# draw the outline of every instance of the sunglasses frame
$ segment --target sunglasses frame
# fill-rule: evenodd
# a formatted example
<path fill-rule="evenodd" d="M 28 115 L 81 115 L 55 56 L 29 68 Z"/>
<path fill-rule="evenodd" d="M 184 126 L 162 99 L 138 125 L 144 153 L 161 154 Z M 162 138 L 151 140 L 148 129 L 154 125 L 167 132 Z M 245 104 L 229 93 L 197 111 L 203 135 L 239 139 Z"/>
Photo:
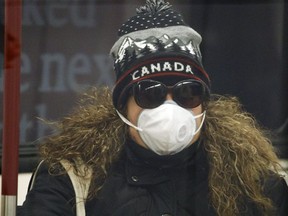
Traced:
<path fill-rule="evenodd" d="M 178 82 L 172 86 L 168 86 L 161 82 L 154 80 L 147 79 L 139 81 L 132 86 L 132 92 L 131 92 L 137 105 L 141 107 L 142 108 L 148 109 L 152 109 L 157 107 L 164 103 L 166 99 L 168 93 L 172 93 L 172 99 L 180 106 L 184 108 L 194 108 L 198 106 L 208 99 L 210 95 L 206 86 L 203 82 L 193 79 L 181 80 L 183 81 Z M 138 85 L 142 83 L 146 83 L 148 82 L 156 84 L 160 84 L 163 90 L 163 86 L 164 88 L 165 92 L 165 96 L 162 97 L 164 98 L 159 98 L 159 103 L 149 106 L 142 103 L 137 95 L 137 90 L 136 88 L 140 86 Z M 183 85 L 183 83 L 197 83 L 202 88 L 201 90 L 202 94 L 197 96 L 201 97 L 200 98 L 200 101 L 193 105 L 188 106 L 182 103 L 180 99 L 179 100 L 179 96 L 175 95 L 175 89 L 181 85 Z"/>

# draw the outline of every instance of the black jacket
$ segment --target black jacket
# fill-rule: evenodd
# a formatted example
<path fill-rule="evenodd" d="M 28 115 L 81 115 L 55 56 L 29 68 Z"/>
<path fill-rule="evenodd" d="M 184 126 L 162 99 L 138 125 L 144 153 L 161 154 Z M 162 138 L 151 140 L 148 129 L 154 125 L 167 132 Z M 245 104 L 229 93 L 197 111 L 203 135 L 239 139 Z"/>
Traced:
<path fill-rule="evenodd" d="M 159 215 L 188 216 L 208 216 L 216 215 L 213 207 L 209 204 L 208 189 L 208 165 L 205 152 L 202 148 L 198 148 L 198 143 L 191 146 L 182 152 L 172 156 L 157 156 L 152 152 L 142 148 L 131 141 L 127 144 L 127 148 L 122 153 L 118 161 L 114 164 L 106 181 L 97 198 L 87 201 L 85 207 L 87 216 L 155 216 Z M 68 176 L 52 176 L 48 174 L 45 164 L 39 171 L 33 190 L 27 195 L 27 199 L 19 210 L 17 214 L 23 216 L 29 215 L 52 216 L 56 215 L 67 216 L 75 215 L 75 206 L 74 191 L 70 180 Z M 288 188 L 284 180 L 272 176 L 265 182 L 265 190 L 268 196 L 273 200 L 279 212 L 274 215 L 288 216 Z M 248 212 L 242 212 L 241 215 L 261 215 L 253 204 L 247 202 Z"/>

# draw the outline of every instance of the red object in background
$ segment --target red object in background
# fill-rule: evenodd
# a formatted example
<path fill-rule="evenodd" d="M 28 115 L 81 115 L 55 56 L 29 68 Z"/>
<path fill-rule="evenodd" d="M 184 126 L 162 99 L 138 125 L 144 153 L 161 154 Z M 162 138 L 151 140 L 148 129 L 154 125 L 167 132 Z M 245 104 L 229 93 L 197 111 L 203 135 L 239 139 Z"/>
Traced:
<path fill-rule="evenodd" d="M 4 85 L 3 108 L 3 131 L 2 154 L 2 204 L 1 206 L 2 216 L 11 215 L 16 215 L 17 195 L 18 167 L 19 136 L 20 96 L 20 88 L 21 44 L 21 36 L 22 30 L 21 26 L 22 4 L 21 0 L 5 0 L 4 34 Z"/>

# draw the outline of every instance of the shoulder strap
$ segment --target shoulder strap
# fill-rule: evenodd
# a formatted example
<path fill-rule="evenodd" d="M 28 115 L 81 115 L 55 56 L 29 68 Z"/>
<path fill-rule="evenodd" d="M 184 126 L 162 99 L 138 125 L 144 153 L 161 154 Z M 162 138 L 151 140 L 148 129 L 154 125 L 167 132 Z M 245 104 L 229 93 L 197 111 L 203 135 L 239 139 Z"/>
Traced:
<path fill-rule="evenodd" d="M 79 216 L 84 216 L 86 215 L 85 206 L 85 201 L 88 195 L 89 188 L 91 180 L 91 174 L 90 170 L 88 170 L 88 174 L 84 177 L 80 177 L 78 176 L 74 173 L 74 169 L 70 163 L 70 162 L 66 160 L 62 160 L 61 163 L 62 165 L 66 170 L 71 180 L 72 184 L 74 188 L 76 201 L 76 215 Z M 79 165 L 79 170 L 84 172 L 84 165 Z"/>
<path fill-rule="evenodd" d="M 42 161 L 40 161 L 35 170 L 32 174 L 32 175 L 29 182 L 28 188 L 28 192 L 32 189 L 35 183 L 35 180 L 37 176 L 37 174 L 41 166 L 44 161 L 43 159 Z"/>
<path fill-rule="evenodd" d="M 61 163 L 62 165 L 65 169 L 71 180 L 74 189 L 76 201 L 76 215 L 79 216 L 84 216 L 86 215 L 85 206 L 85 201 L 88 195 L 89 188 L 91 180 L 91 172 L 92 171 L 88 170 L 88 174 L 84 177 L 80 177 L 78 176 L 74 173 L 74 169 L 70 163 L 66 160 L 62 160 Z M 40 168 L 44 161 L 43 159 L 38 165 L 36 169 L 33 173 L 29 183 L 28 190 L 29 191 L 33 188 L 37 174 Z M 80 162 L 79 164 L 79 170 L 84 172 L 84 165 L 80 165 Z"/>

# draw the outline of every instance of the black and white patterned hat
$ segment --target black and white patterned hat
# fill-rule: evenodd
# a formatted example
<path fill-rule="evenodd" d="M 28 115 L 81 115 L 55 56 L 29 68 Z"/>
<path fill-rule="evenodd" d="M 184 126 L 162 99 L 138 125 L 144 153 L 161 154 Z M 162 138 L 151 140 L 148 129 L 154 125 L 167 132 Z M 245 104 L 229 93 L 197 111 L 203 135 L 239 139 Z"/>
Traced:
<path fill-rule="evenodd" d="M 206 88 L 208 93 L 210 88 L 210 80 L 208 75 L 203 68 L 201 53 L 199 48 L 202 38 L 197 32 L 186 24 L 182 18 L 181 14 L 172 9 L 171 5 L 163 0 L 146 0 L 146 5 L 136 9 L 137 14 L 126 21 L 121 27 L 118 32 L 119 38 L 112 47 L 111 52 L 114 62 L 114 68 L 116 75 L 116 83 L 113 92 L 113 103 L 116 108 L 121 108 L 121 105 L 125 105 L 128 91 L 134 83 L 144 79 L 150 79 L 160 81 L 167 85 L 173 85 L 181 80 L 190 79 L 200 80 Z"/>

